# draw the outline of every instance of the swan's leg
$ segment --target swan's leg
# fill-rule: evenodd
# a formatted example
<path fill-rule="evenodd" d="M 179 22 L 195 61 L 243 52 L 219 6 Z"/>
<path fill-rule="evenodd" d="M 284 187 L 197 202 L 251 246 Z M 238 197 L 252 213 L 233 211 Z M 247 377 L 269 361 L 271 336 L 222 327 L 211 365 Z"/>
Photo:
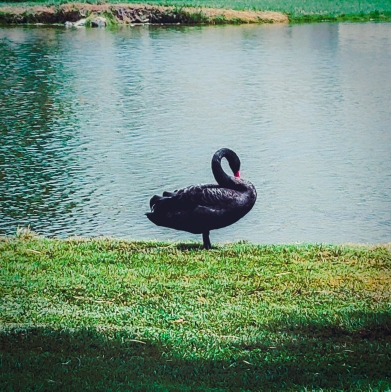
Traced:
<path fill-rule="evenodd" d="M 203 235 L 203 244 L 205 249 L 207 250 L 211 249 L 211 245 L 209 237 L 209 231 L 205 231 L 207 232 L 203 232 L 202 237 Z"/>

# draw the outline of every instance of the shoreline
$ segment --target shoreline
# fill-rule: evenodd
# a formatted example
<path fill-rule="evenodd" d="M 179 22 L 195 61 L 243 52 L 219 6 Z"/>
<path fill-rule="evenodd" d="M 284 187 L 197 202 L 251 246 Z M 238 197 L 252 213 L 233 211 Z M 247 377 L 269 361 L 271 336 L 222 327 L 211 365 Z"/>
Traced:
<path fill-rule="evenodd" d="M 83 236 L 73 235 L 66 237 L 47 236 L 36 233 L 28 227 L 19 227 L 14 234 L 6 235 L 0 235 L 0 244 L 10 243 L 14 241 L 27 243 L 33 241 L 44 242 L 55 242 L 65 244 L 69 243 L 80 244 L 103 243 L 117 245 L 129 246 L 134 250 L 138 249 L 143 251 L 154 248 L 171 249 L 176 248 L 183 251 L 196 250 L 203 251 L 202 241 L 183 240 L 177 241 L 150 239 L 133 239 L 109 236 Z M 325 248 L 366 250 L 370 250 L 383 249 L 391 252 L 391 242 L 384 242 L 372 243 L 368 242 L 362 243 L 349 242 L 343 243 L 311 242 L 304 242 L 268 243 L 260 244 L 242 240 L 230 242 L 215 243 L 211 251 L 224 251 L 228 249 L 237 247 L 249 250 L 273 248 L 314 248 L 318 247 Z"/>
<path fill-rule="evenodd" d="M 325 22 L 391 22 L 391 12 L 368 11 L 357 14 L 331 13 L 320 12 L 316 13 L 301 12 L 294 15 L 282 12 L 251 10 L 239 10 L 219 8 L 166 6 L 142 4 L 121 4 L 113 3 L 95 4 L 71 2 L 59 5 L 34 5 L 14 4 L 0 5 L 0 25 L 65 25 L 69 27 L 107 27 L 150 24 L 157 25 L 210 25 L 239 24 L 275 24 Z"/>
<path fill-rule="evenodd" d="M 264 11 L 241 11 L 225 9 L 184 7 L 164 6 L 156 6 L 144 4 L 108 4 L 68 3 L 57 6 L 45 6 L 41 5 L 27 6 L 0 6 L 0 24 L 7 25 L 42 24 L 48 25 L 61 24 L 72 24 L 77 27 L 83 25 L 94 28 L 94 20 L 99 18 L 102 24 L 98 27 L 124 25 L 153 24 L 212 25 L 216 24 L 289 23 L 288 16 L 280 12 Z M 77 24 L 82 19 L 83 23 Z"/>

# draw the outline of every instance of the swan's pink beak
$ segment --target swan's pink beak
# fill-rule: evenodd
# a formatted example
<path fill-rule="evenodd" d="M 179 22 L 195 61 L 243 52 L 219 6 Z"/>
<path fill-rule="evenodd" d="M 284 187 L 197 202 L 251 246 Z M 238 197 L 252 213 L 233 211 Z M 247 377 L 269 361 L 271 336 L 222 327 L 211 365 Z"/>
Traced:
<path fill-rule="evenodd" d="M 237 171 L 234 175 L 234 177 L 239 178 L 240 178 L 240 171 Z"/>

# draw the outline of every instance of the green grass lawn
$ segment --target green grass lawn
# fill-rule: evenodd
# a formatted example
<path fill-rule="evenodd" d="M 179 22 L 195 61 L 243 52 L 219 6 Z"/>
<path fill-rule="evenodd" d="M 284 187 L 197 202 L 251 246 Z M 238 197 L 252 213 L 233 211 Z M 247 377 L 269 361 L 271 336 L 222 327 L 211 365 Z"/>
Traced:
<path fill-rule="evenodd" d="M 199 245 L 149 242 L 128 242 L 114 239 L 60 240 L 23 235 L 0 240 L 0 390 L 134 390 L 169 391 L 323 390 L 386 391 L 391 389 L 391 248 L 387 246 L 277 245 L 259 246 L 243 243 L 220 246 L 210 251 L 202 250 Z"/>

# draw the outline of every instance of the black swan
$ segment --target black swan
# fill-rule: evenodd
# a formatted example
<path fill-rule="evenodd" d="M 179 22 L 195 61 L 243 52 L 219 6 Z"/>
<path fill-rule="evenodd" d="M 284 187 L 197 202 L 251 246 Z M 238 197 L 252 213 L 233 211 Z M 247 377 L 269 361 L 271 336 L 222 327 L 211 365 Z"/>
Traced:
<path fill-rule="evenodd" d="M 218 184 L 193 185 L 173 192 L 164 192 L 162 196 L 155 195 L 150 200 L 151 212 L 146 213 L 148 219 L 157 225 L 203 235 L 203 244 L 205 249 L 210 249 L 211 245 L 209 237 L 210 230 L 222 228 L 235 223 L 251 210 L 256 200 L 257 195 L 254 185 L 240 177 L 240 161 L 235 152 L 227 148 L 222 148 L 214 154 L 211 163 L 213 174 Z M 222 157 L 227 159 L 234 176 L 226 175 L 221 166 Z"/>

